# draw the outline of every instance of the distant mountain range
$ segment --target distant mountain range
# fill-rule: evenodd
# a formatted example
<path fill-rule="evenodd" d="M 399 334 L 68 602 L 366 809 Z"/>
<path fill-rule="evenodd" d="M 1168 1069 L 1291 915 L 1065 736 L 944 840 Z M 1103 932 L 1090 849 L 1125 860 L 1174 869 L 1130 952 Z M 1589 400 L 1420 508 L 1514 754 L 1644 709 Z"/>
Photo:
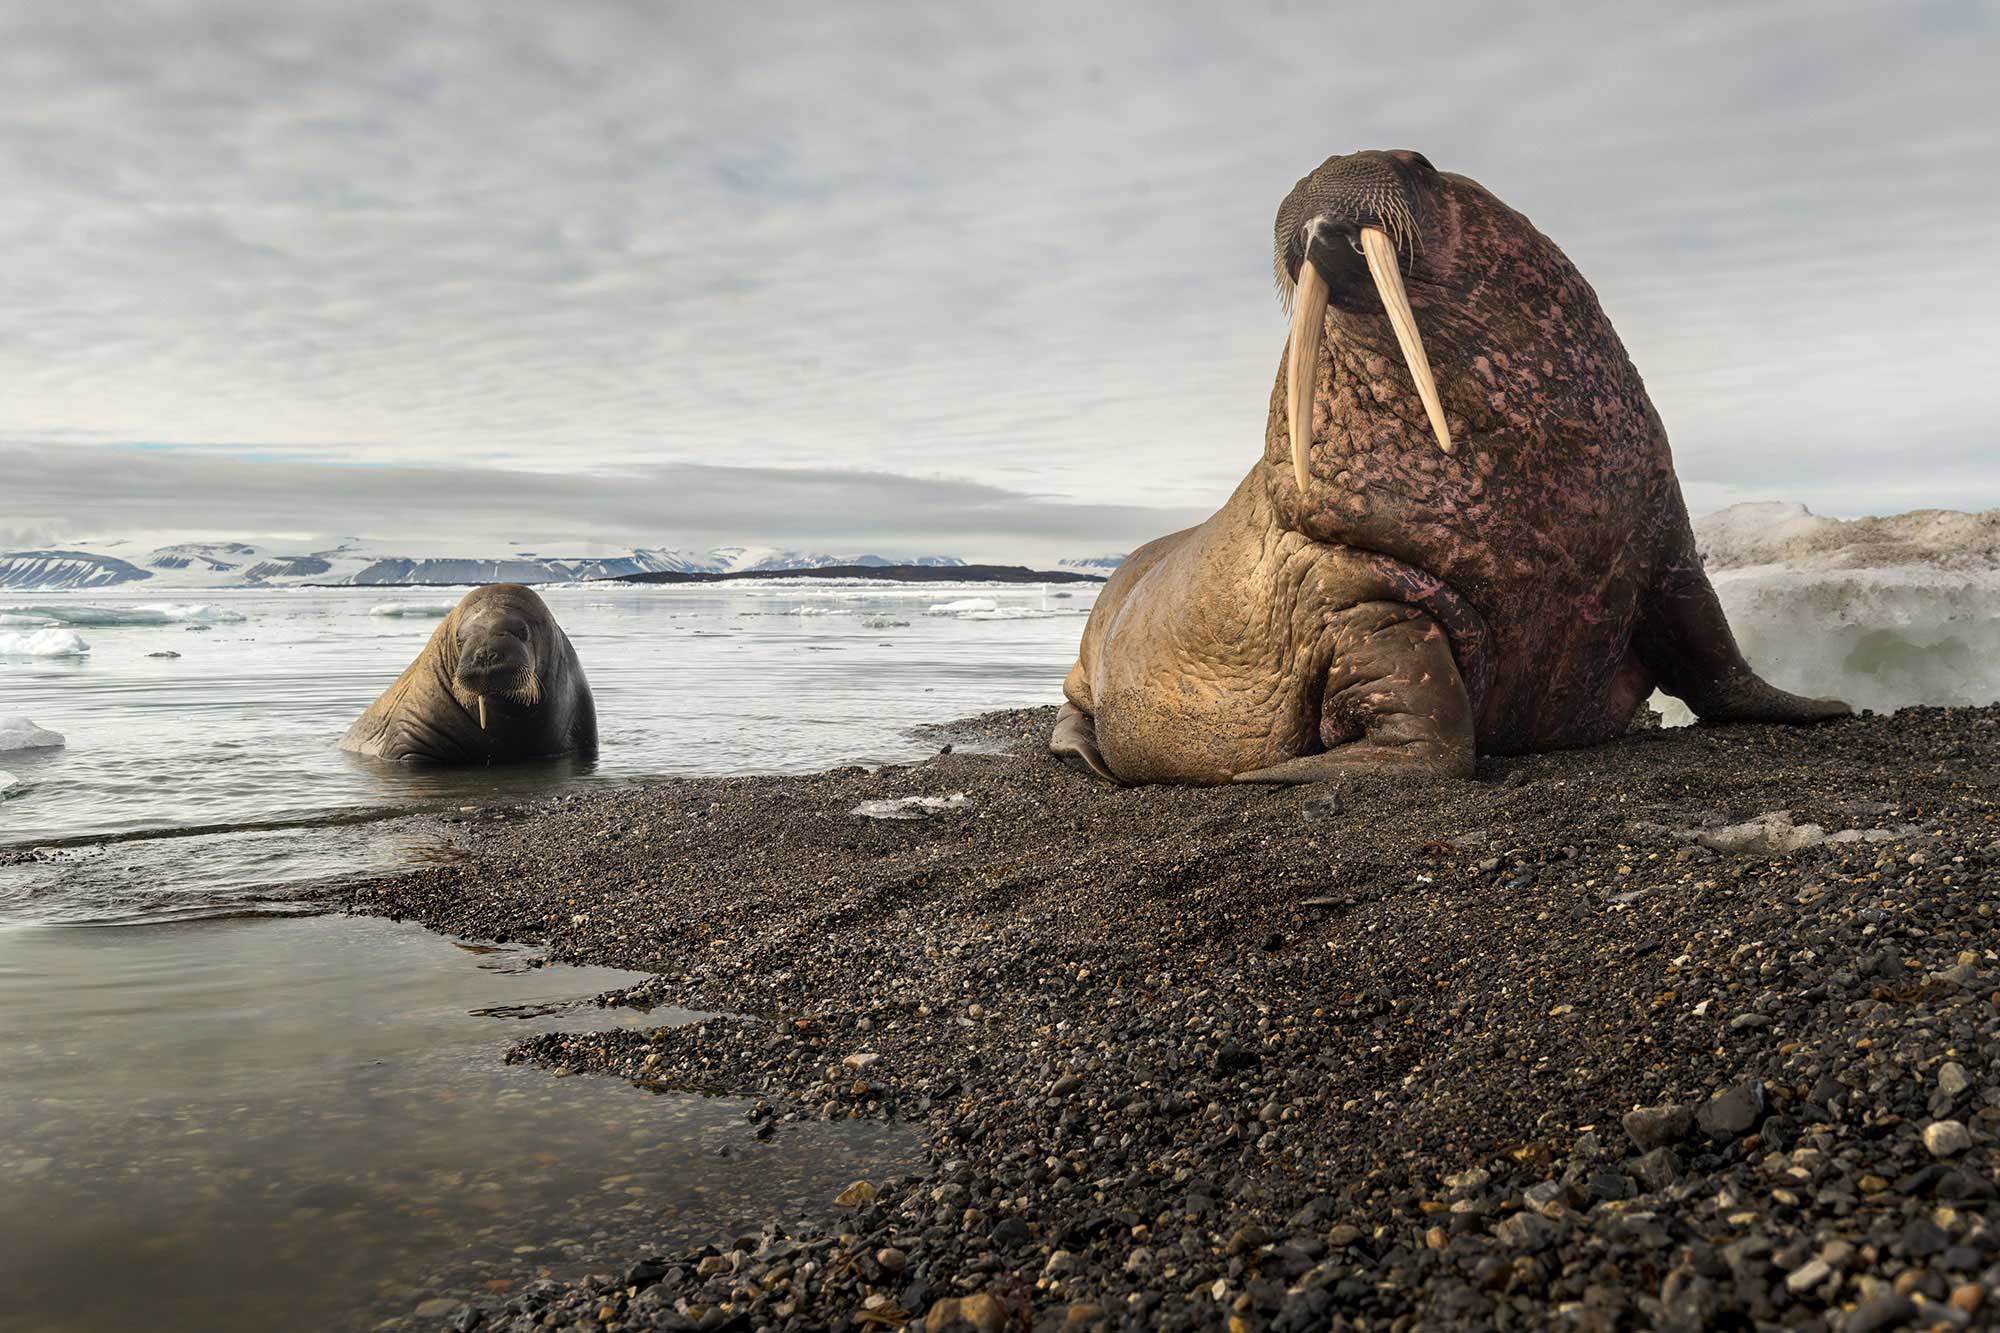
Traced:
<path fill-rule="evenodd" d="M 488 557 L 414 555 L 376 542 L 351 540 L 309 549 L 232 541 L 192 542 L 147 548 L 139 543 L 116 540 L 82 543 L 67 549 L 0 551 L 0 590 L 88 590 L 141 583 L 160 588 L 272 587 L 305 584 L 360 585 L 466 584 L 491 582 L 566 583 L 647 573 L 739 573 L 817 568 L 840 565 L 954 567 L 966 563 L 957 557 L 936 555 L 893 559 L 871 554 L 829 554 L 769 547 L 727 546 L 701 552 L 641 548 L 615 555 L 571 556 L 526 550 Z"/>

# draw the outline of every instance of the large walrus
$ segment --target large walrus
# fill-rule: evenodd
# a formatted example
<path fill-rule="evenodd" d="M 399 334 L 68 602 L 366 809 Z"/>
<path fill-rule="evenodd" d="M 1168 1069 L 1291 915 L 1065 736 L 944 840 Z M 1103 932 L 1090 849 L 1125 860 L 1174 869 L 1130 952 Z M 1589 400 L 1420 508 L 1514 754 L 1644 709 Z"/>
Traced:
<path fill-rule="evenodd" d="M 1554 243 L 1473 180 L 1436 171 L 1420 153 L 1371 151 L 1330 158 L 1293 188 L 1276 215 L 1276 275 L 1294 318 L 1269 408 L 1263 455 L 1221 510 L 1201 525 L 1146 544 L 1116 571 L 1090 616 L 1050 746 L 1058 754 L 1116 782 L 1308 782 L 1363 768 L 1469 775 L 1477 752 L 1519 752 L 1597 743 L 1620 733 L 1655 686 L 1681 698 L 1706 722 L 1806 722 L 1847 714 L 1846 704 L 1786 694 L 1758 677 L 1742 658 L 1698 558 L 1661 420 L 1592 290 Z"/>
<path fill-rule="evenodd" d="M 537 593 L 519 584 L 495 584 L 474 589 L 445 617 L 411 665 L 350 727 L 339 743 L 342 749 L 387 760 L 472 765 L 575 754 L 593 755 L 598 747 L 593 697 L 571 643 Z"/>

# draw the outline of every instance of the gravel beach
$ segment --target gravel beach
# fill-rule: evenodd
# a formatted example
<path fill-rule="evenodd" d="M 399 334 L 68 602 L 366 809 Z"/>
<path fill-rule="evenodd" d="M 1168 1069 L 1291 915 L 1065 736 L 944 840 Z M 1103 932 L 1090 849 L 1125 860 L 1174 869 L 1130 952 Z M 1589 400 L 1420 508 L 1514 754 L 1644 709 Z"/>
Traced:
<path fill-rule="evenodd" d="M 1995 1327 L 2000 1304 L 2000 706 L 1867 716 L 1819 728 L 1653 729 L 1597 749 L 1484 761 L 1472 781 L 1369 778 L 1308 788 L 1114 789 L 1060 767 L 1042 749 L 1053 709 L 988 715 L 939 733 L 943 754 L 907 768 L 648 783 L 467 814 L 447 829 L 463 858 L 342 891 L 348 909 L 656 975 L 607 1004 L 668 1004 L 727 1015 L 687 1026 L 533 1038 L 509 1059 L 746 1098 L 746 1133 L 783 1137 L 804 1120 L 868 1116 L 910 1121 L 928 1138 L 924 1171 L 848 1186 L 831 1227 L 722 1236 L 702 1250 L 600 1255 L 601 1275 L 579 1282 L 522 1281 L 507 1298 L 438 1292 L 409 1327 L 639 1329 L 1544 1327 L 1885 1329 Z"/>

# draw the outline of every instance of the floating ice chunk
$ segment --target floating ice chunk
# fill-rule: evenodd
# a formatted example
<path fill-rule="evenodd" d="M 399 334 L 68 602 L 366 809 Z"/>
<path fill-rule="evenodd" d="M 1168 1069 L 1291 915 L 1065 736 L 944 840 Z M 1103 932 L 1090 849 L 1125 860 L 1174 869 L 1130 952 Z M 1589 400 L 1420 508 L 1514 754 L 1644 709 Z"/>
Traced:
<path fill-rule="evenodd" d="M 909 627 L 910 621 L 896 619 L 888 615 L 882 614 L 875 614 L 865 618 L 860 622 L 864 627 L 874 629 L 900 628 Z"/>
<path fill-rule="evenodd" d="M 146 655 L 150 658 L 167 659 L 178 659 L 181 655 L 179 652 L 171 650 L 154 651 Z"/>
<path fill-rule="evenodd" d="M 4 796 L 7 791 L 18 784 L 19 779 L 12 774 L 0 770 L 0 798 Z"/>
<path fill-rule="evenodd" d="M 45 658 L 80 657 L 90 652 L 88 643 L 72 630 L 64 628 L 46 628 L 26 633 L 18 632 L 0 633 L 0 656 L 23 656 Z"/>
<path fill-rule="evenodd" d="M 929 607 L 926 614 L 933 616 L 963 616 L 969 613 L 997 611 L 997 604 L 992 598 L 974 597 L 938 604 L 934 604 Z"/>
<path fill-rule="evenodd" d="M 41 728 L 25 717 L 17 716 L 0 717 L 0 752 L 19 750 L 62 747 L 65 743 L 64 737 L 59 733 Z"/>
<path fill-rule="evenodd" d="M 921 796 L 863 801 L 851 810 L 851 815 L 881 820 L 919 820 L 966 806 L 968 798 L 963 791 L 946 797 Z"/>
<path fill-rule="evenodd" d="M 1057 615 L 1057 612 L 1025 607 L 1009 606 L 967 612 L 960 615 L 958 619 L 969 621 L 994 621 L 1045 618 Z"/>
<path fill-rule="evenodd" d="M 809 617 L 843 615 L 851 614 L 851 608 L 833 608 L 814 606 L 802 605 L 791 608 L 785 614 L 803 617 Z"/>
<path fill-rule="evenodd" d="M 390 618 L 440 618 L 450 613 L 453 608 L 452 604 L 436 603 L 385 603 L 372 606 L 368 613 L 372 616 Z"/>
<path fill-rule="evenodd" d="M 237 611 L 209 604 L 181 604 L 167 603 L 115 606 L 50 602 L 51 603 L 0 608 L 0 624 L 11 625 L 73 626 L 109 628 L 189 623 L 206 624 L 242 622 L 246 617 Z"/>

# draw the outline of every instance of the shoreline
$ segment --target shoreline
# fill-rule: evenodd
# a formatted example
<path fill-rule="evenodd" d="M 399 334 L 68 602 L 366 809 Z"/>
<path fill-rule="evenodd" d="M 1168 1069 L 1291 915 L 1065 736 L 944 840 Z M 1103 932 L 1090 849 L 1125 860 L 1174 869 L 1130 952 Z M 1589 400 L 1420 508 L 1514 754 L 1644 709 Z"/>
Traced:
<path fill-rule="evenodd" d="M 1060 768 L 1040 749 L 1051 708 L 990 714 L 943 729 L 955 748 L 907 768 L 646 782 L 570 793 L 472 821 L 452 863 L 346 887 L 333 903 L 468 938 L 536 942 L 553 957 L 655 973 L 605 1003 L 661 1003 L 740 1016 L 649 1032 L 538 1037 L 509 1059 L 744 1097 L 760 1137 L 804 1120 L 873 1116 L 917 1123 L 928 1138 L 926 1173 L 857 1190 L 843 1225 L 806 1237 L 750 1236 L 708 1251 L 598 1256 L 607 1276 L 454 1307 L 452 1318 L 517 1329 L 582 1317 L 627 1328 L 941 1326 L 1320 1328 L 1337 1314 L 1360 1326 L 1453 1325 L 1703 1326 L 1722 1319 L 1839 1328 L 1990 1318 L 2000 1298 L 2000 931 L 2000 708 L 1906 710 L 1803 730 L 1757 727 L 1652 730 L 1596 749 L 1483 760 L 1474 780 L 1442 784 L 1361 777 L 1332 788 L 1112 789 Z M 924 820 L 876 820 L 850 813 L 862 801 L 963 794 L 964 802 Z"/>

